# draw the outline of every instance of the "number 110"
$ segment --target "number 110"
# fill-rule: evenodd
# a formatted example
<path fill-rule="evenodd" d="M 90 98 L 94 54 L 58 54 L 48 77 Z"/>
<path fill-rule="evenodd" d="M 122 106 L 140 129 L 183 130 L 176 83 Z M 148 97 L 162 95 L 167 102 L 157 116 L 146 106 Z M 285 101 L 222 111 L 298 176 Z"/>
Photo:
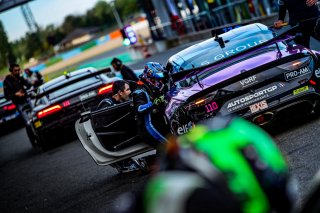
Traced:
<path fill-rule="evenodd" d="M 205 105 L 206 111 L 208 113 L 209 113 L 218 109 L 218 106 L 216 102 L 212 102 L 212 103 Z"/>

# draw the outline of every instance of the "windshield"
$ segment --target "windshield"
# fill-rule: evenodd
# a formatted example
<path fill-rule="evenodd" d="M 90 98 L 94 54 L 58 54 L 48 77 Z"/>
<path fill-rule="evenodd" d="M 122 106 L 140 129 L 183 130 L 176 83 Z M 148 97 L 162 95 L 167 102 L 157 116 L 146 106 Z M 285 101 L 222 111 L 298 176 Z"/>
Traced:
<path fill-rule="evenodd" d="M 48 95 L 49 100 L 50 99 L 54 99 L 58 97 L 62 96 L 68 93 L 76 91 L 99 82 L 100 80 L 101 79 L 96 76 L 94 77 L 88 78 L 84 80 L 77 82 L 73 83 L 75 84 L 68 85 L 58 90 L 54 91 Z"/>
<path fill-rule="evenodd" d="M 268 41 L 274 37 L 273 32 L 271 31 L 265 26 L 261 24 L 252 24 L 239 28 L 235 29 L 226 33 L 220 35 L 224 42 L 225 47 L 221 48 L 218 42 L 213 38 L 207 40 L 196 45 L 190 47 L 178 53 L 170 58 L 167 65 L 167 68 L 171 74 L 173 74 L 185 70 L 187 70 L 207 65 L 221 60 L 240 53 L 267 41 Z"/>

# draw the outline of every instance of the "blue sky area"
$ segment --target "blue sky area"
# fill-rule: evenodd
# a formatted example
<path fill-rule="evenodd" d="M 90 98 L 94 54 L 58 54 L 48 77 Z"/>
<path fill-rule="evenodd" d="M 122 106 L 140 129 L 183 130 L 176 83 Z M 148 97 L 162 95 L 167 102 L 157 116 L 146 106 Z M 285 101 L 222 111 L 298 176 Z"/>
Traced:
<path fill-rule="evenodd" d="M 88 10 L 94 7 L 94 5 L 100 0 L 35 0 L 28 3 L 31 10 L 32 10 L 35 20 L 40 27 L 44 27 L 50 24 L 53 24 L 57 26 L 61 24 L 66 16 L 71 14 L 74 15 L 82 15 Z M 28 30 L 28 27 L 23 17 L 20 6 L 16 8 L 0 13 L 0 20 L 3 24 L 8 36 L 10 42 L 18 39 L 24 36 Z"/>

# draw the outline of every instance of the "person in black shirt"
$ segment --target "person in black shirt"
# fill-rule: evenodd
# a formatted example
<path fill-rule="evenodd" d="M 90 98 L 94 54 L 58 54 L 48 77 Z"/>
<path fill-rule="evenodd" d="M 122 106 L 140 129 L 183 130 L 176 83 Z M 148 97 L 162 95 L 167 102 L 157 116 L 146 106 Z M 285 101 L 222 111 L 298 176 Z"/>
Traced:
<path fill-rule="evenodd" d="M 275 28 L 281 28 L 284 21 L 286 14 L 287 10 L 289 14 L 289 24 L 292 26 L 299 25 L 297 33 L 301 35 L 296 35 L 295 41 L 296 43 L 304 46 L 308 48 L 310 47 L 310 36 L 314 37 L 316 40 L 320 41 L 320 36 L 319 38 L 320 32 L 320 13 L 319 9 L 317 5 L 317 0 L 278 0 L 279 8 L 279 16 L 278 21 L 275 22 L 274 25 Z"/>
<path fill-rule="evenodd" d="M 107 98 L 101 101 L 98 106 L 96 110 L 104 109 L 109 107 L 116 106 L 116 105 L 130 100 L 131 88 L 130 90 L 129 82 L 122 80 L 118 80 L 113 83 L 112 92 L 113 93 L 112 98 Z M 137 164 L 130 158 L 131 159 L 126 159 L 120 162 L 114 163 L 113 166 L 114 167 L 121 173 L 133 171 L 139 169 Z"/>
<path fill-rule="evenodd" d="M 107 98 L 101 101 L 98 106 L 97 109 L 101 109 L 113 106 L 122 102 L 129 101 L 130 99 L 131 89 L 130 91 L 129 83 L 123 80 L 118 80 L 113 83 L 112 92 L 113 93 L 112 98 Z"/>
<path fill-rule="evenodd" d="M 6 99 L 11 100 L 16 106 L 18 111 L 19 111 L 23 118 L 25 123 L 27 123 L 28 119 L 27 109 L 30 109 L 30 104 L 27 97 L 27 93 L 26 88 L 29 89 L 31 85 L 23 78 L 20 75 L 21 67 L 17 64 L 10 64 L 9 70 L 10 74 L 5 77 L 3 84 L 4 94 Z"/>
<path fill-rule="evenodd" d="M 134 74 L 133 70 L 123 64 L 121 60 L 117 58 L 113 58 L 113 61 L 112 59 L 111 64 L 115 70 L 120 72 L 124 80 L 129 80 L 137 82 L 139 80 L 137 76 Z"/>

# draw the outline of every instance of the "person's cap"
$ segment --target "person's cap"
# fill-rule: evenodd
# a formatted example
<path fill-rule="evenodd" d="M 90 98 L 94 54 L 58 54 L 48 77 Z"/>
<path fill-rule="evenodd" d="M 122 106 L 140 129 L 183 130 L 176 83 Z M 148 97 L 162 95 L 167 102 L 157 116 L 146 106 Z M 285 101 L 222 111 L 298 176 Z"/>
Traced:
<path fill-rule="evenodd" d="M 114 64 L 118 66 L 122 65 L 122 61 L 121 60 L 117 58 L 113 58 L 111 62 L 111 64 Z"/>

